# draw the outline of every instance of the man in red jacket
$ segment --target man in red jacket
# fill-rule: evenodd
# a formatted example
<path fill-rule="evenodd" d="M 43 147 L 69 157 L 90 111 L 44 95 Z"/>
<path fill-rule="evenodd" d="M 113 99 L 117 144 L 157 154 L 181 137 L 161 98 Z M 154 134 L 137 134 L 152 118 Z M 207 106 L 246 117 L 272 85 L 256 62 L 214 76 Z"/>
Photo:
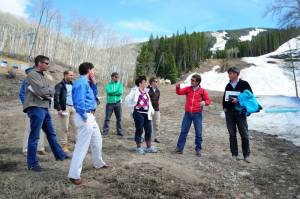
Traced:
<path fill-rule="evenodd" d="M 179 95 L 186 95 L 185 112 L 182 123 L 181 127 L 181 131 L 180 135 L 178 139 L 176 152 L 182 155 L 187 137 L 192 121 L 194 123 L 195 133 L 195 150 L 197 156 L 201 156 L 202 132 L 202 108 L 204 105 L 207 106 L 211 104 L 211 101 L 208 95 L 207 91 L 200 86 L 201 80 L 201 75 L 196 74 L 191 77 L 191 86 L 189 86 L 184 88 L 180 88 L 180 83 L 176 83 L 176 93 Z"/>

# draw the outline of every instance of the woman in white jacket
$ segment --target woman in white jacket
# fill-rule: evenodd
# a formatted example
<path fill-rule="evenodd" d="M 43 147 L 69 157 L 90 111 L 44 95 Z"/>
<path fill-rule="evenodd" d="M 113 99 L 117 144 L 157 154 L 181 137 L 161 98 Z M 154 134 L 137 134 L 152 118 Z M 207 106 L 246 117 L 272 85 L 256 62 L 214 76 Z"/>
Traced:
<path fill-rule="evenodd" d="M 139 76 L 135 81 L 136 86 L 135 87 L 131 89 L 130 93 L 126 96 L 125 101 L 126 106 L 131 110 L 132 115 L 134 119 L 136 129 L 135 136 L 135 141 L 137 146 L 137 150 L 136 150 L 138 154 L 153 153 L 157 153 L 157 149 L 153 146 L 151 146 L 151 137 L 152 129 L 151 125 L 152 115 L 154 114 L 154 110 L 151 103 L 150 97 L 146 89 L 147 85 L 146 77 L 144 76 Z M 143 128 L 145 131 L 145 140 L 147 148 L 145 149 L 141 147 L 142 141 Z"/>

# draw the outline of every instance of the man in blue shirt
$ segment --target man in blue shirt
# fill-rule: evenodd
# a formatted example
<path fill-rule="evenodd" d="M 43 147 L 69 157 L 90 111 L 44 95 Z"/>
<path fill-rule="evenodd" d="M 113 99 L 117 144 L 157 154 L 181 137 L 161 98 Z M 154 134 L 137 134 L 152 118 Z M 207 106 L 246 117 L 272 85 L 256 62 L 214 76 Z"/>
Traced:
<path fill-rule="evenodd" d="M 75 81 L 73 85 L 72 94 L 73 103 L 76 113 L 74 119 L 77 130 L 77 138 L 73 155 L 68 176 L 70 181 L 76 185 L 80 185 L 82 182 L 80 178 L 80 174 L 82 169 L 82 164 L 86 155 L 88 151 L 89 145 L 91 144 L 92 155 L 93 165 L 95 169 L 101 168 L 105 168 L 110 167 L 102 160 L 102 139 L 99 127 L 97 123 L 94 115 L 97 104 L 96 103 L 96 98 L 97 94 L 95 77 L 92 63 L 85 62 L 85 63 L 80 64 L 79 68 L 80 78 Z"/>

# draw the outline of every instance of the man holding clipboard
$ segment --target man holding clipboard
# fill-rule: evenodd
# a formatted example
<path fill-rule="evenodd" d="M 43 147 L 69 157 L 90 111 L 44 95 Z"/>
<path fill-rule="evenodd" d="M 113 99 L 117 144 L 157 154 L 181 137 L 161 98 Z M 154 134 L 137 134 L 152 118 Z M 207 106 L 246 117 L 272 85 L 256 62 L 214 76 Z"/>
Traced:
<path fill-rule="evenodd" d="M 234 107 L 239 102 L 237 96 L 245 90 L 247 89 L 251 92 L 253 92 L 248 82 L 241 79 L 239 79 L 240 69 L 236 67 L 230 67 L 227 71 L 230 82 L 226 85 L 223 100 L 223 109 L 225 113 L 226 123 L 229 134 L 230 148 L 232 155 L 232 160 L 237 160 L 238 152 L 238 147 L 236 134 L 238 129 L 241 137 L 242 143 L 242 148 L 244 160 L 250 164 L 250 151 L 248 131 L 248 126 L 247 122 L 246 115 L 242 115 L 237 112 Z"/>

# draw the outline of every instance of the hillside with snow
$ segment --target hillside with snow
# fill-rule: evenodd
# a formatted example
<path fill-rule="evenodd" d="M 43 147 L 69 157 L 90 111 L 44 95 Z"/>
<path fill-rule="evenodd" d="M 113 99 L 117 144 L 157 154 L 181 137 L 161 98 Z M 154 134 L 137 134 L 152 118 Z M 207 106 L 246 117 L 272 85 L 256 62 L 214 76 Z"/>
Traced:
<path fill-rule="evenodd" d="M 215 38 L 216 41 L 213 46 L 210 50 L 213 53 L 220 50 L 224 50 L 227 42 L 229 39 L 233 39 L 232 36 L 234 35 L 236 36 L 241 35 L 238 37 L 239 41 L 251 41 L 253 37 L 257 36 L 258 34 L 268 30 L 264 29 L 254 28 L 256 29 L 237 30 L 225 31 L 220 32 L 220 31 L 211 33 L 211 36 Z"/>
<path fill-rule="evenodd" d="M 239 39 L 241 41 L 250 41 L 253 39 L 251 38 L 256 36 L 261 32 L 267 31 L 264 29 L 259 29 L 257 28 L 248 32 L 250 33 L 247 35 L 240 36 Z"/>
<path fill-rule="evenodd" d="M 226 36 L 227 32 L 223 31 L 224 32 L 215 32 L 211 33 L 212 36 L 216 38 L 216 42 L 212 48 L 211 47 L 210 51 L 215 52 L 219 50 L 224 50 L 225 48 L 226 43 L 229 38 L 227 37 Z"/>
<path fill-rule="evenodd" d="M 290 40 L 282 45 L 275 51 L 271 53 L 257 57 L 246 57 L 241 59 L 246 62 L 251 64 L 251 67 L 243 69 L 240 74 L 240 78 L 247 80 L 252 86 L 253 90 L 256 95 L 276 95 L 295 96 L 295 92 L 294 83 L 291 71 L 288 68 L 290 64 L 289 62 L 286 62 L 282 59 L 271 58 L 277 56 L 288 53 L 291 49 L 294 53 L 295 52 L 299 51 L 300 43 L 300 37 L 298 37 Z M 217 70 L 219 66 L 216 66 L 210 71 L 202 74 L 202 86 L 210 90 L 223 91 L 225 86 L 228 82 L 227 73 L 218 73 Z M 300 63 L 295 61 L 295 65 L 300 67 Z M 295 53 L 295 56 L 300 55 Z"/>

